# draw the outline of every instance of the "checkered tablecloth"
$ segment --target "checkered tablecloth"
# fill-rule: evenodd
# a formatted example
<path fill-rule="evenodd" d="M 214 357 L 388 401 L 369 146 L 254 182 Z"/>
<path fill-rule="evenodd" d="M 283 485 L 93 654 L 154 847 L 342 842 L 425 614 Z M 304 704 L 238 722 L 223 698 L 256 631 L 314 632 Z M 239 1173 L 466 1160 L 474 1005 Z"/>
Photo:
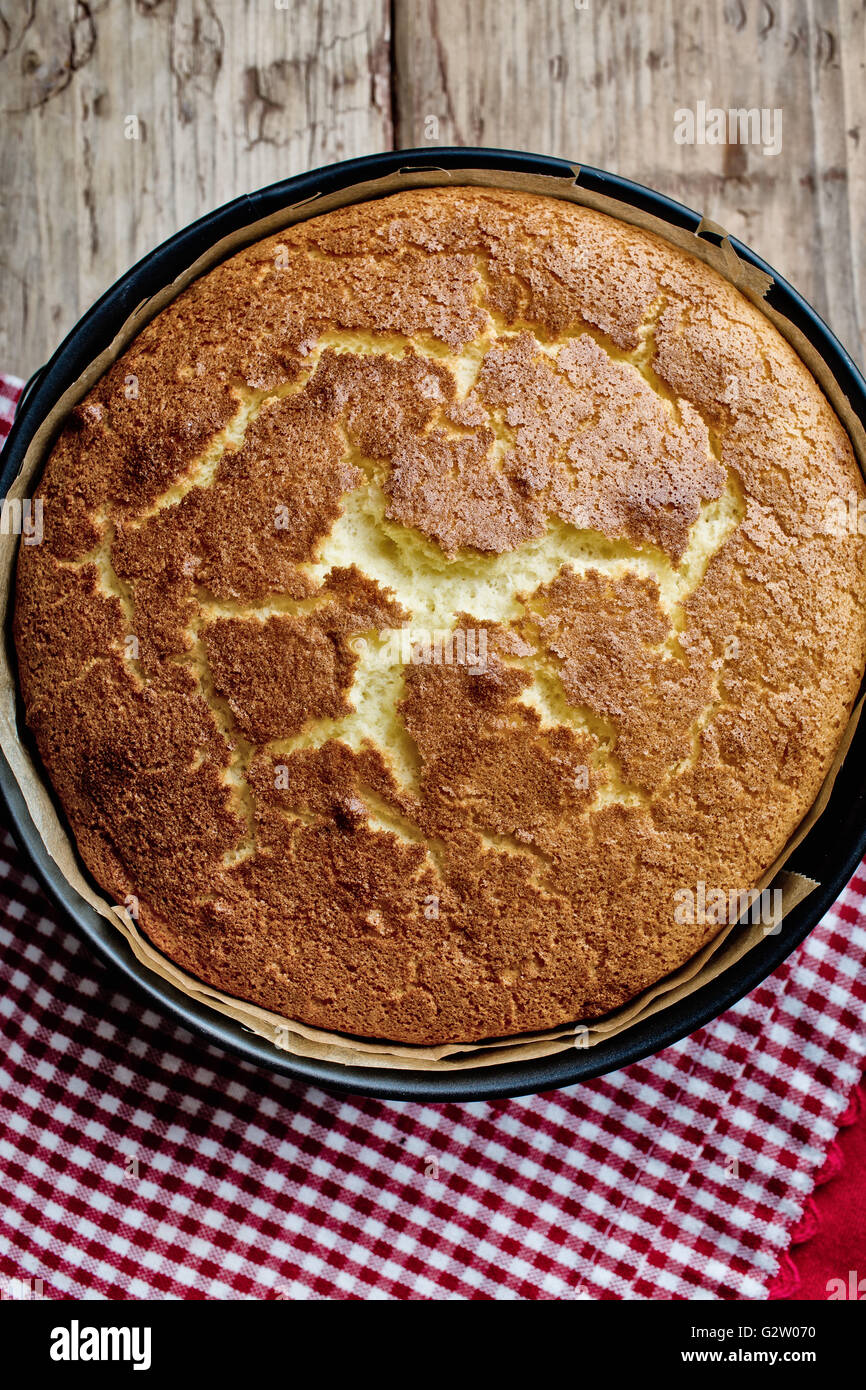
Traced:
<path fill-rule="evenodd" d="M 121 979 L 96 960 L 49 905 L 8 836 L 0 842 L 0 933 L 3 975 L 0 1104 L 0 1292 L 21 1296 L 30 1288 L 50 1298 L 423 1298 L 492 1299 L 659 1298 L 760 1299 L 766 1296 L 863 1066 L 866 1028 L 866 869 L 862 867 L 831 912 L 775 975 L 722 1018 L 651 1060 L 579 1087 L 511 1102 L 429 1105 L 337 1098 L 267 1075 L 205 1044 L 125 993 Z M 0 418 L 9 419 L 20 383 L 0 379 Z"/>

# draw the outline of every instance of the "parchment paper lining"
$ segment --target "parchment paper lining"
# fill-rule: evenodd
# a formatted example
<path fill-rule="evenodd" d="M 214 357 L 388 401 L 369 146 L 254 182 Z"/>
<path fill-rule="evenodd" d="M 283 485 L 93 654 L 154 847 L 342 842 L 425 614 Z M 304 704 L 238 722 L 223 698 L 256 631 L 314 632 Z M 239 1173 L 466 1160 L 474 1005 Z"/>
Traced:
<path fill-rule="evenodd" d="M 47 850 L 74 891 L 121 932 L 138 961 L 163 981 L 263 1038 L 279 1050 L 300 1057 L 357 1066 L 426 1071 L 450 1071 L 541 1058 L 576 1046 L 588 1047 L 619 1034 L 702 987 L 745 956 L 767 934 L 767 926 L 729 924 L 679 970 L 600 1021 L 503 1040 L 426 1048 L 351 1038 L 317 1029 L 222 994 L 188 975 L 151 946 L 125 909 L 108 902 L 81 873 L 73 843 L 36 766 L 18 735 L 15 680 L 5 637 L 0 647 L 0 744 L 18 783 L 35 826 Z M 866 476 L 866 431 L 823 358 L 796 326 L 765 302 L 772 278 L 740 259 L 722 228 L 704 218 L 694 234 L 620 201 L 578 187 L 571 179 L 495 170 L 447 170 L 412 168 L 326 195 L 313 197 L 252 223 L 214 244 L 170 285 L 137 307 L 107 350 L 98 356 L 62 396 L 35 434 L 9 496 L 24 498 L 66 414 L 116 359 L 139 330 L 194 279 L 237 250 L 298 221 L 353 203 L 416 187 L 471 185 L 547 195 L 582 204 L 650 231 L 704 261 L 732 283 L 771 320 L 810 369 L 849 432 L 861 470 Z M 812 880 L 783 867 L 824 810 L 854 734 L 864 704 L 861 699 L 854 710 L 829 773 L 811 809 L 775 863 L 755 887 L 781 890 L 782 914 L 772 929 L 780 929 L 783 918 L 818 885 Z M 0 535 L 0 621 L 7 632 L 6 615 L 14 578 L 17 537 Z M 718 245 L 703 238 L 706 232 L 721 239 Z"/>

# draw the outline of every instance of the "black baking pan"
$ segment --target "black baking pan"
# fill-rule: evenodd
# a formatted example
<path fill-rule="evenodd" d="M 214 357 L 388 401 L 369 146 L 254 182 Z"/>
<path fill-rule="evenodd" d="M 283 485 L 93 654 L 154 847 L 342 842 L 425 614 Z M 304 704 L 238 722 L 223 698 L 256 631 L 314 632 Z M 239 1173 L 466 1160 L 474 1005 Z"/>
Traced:
<path fill-rule="evenodd" d="M 866 851 L 866 792 L 860 770 L 866 755 L 866 719 L 859 726 L 824 813 L 788 861 L 787 868 L 815 879 L 821 885 L 787 915 L 779 935 L 770 935 L 710 983 L 608 1041 L 589 1048 L 574 1048 L 543 1059 L 438 1073 L 353 1067 L 291 1056 L 231 1020 L 179 993 L 137 961 L 122 935 L 72 889 L 46 851 L 6 759 L 0 753 L 0 785 L 13 830 L 48 892 L 83 935 L 155 1004 L 196 1033 L 262 1067 L 329 1089 L 394 1100 L 453 1102 L 515 1096 L 571 1085 L 635 1062 L 693 1033 L 757 986 L 800 944 L 840 893 Z M 282 181 L 225 205 L 178 233 L 141 260 L 87 312 L 47 364 L 29 381 L 0 461 L 0 494 L 4 495 L 17 475 L 36 429 L 89 363 L 109 345 L 136 307 L 172 282 L 218 240 L 290 205 L 403 170 L 479 169 L 574 179 L 574 168 L 563 161 L 523 153 L 475 148 L 438 148 L 381 154 L 341 163 Z M 823 358 L 860 420 L 866 425 L 866 383 L 856 365 L 817 314 L 781 277 L 745 246 L 732 239 L 737 256 L 773 278 L 766 302 L 797 326 Z M 576 179 L 578 186 L 638 208 L 678 228 L 697 232 L 700 215 L 652 190 L 615 175 L 583 167 Z M 8 618 L 5 638 L 15 667 Z M 21 737 L 31 745 L 19 707 Z"/>

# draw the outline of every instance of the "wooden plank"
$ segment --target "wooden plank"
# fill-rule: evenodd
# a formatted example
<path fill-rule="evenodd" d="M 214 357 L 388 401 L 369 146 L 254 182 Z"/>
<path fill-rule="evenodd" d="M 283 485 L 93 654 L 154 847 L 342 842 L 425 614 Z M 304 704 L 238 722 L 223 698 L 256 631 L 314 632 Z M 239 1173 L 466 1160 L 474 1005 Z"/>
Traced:
<path fill-rule="evenodd" d="M 398 145 L 489 144 L 555 154 L 622 172 L 697 207 L 756 248 L 802 289 L 861 361 L 866 354 L 866 177 L 866 5 L 848 0 L 588 0 L 586 8 L 567 0 L 396 0 L 392 72 L 389 0 L 97 0 L 31 0 L 0 25 L 0 193 L 4 229 L 0 263 L 0 365 L 25 374 L 43 361 L 85 307 L 127 266 L 172 231 L 228 198 L 318 163 L 390 147 L 395 134 Z M 756 146 L 676 144 L 674 112 L 702 101 L 710 106 L 782 108 L 782 152 L 768 157 Z"/>
<path fill-rule="evenodd" d="M 388 0 L 329 0 L 284 6 L 282 0 L 101 0 L 84 6 L 69 0 L 34 0 L 5 8 L 6 26 L 0 21 L 0 189 L 3 243 L 0 253 L 0 368 L 26 375 L 44 362 L 84 309 L 127 267 L 166 236 L 226 199 L 316 165 L 392 146 Z"/>
<path fill-rule="evenodd" d="M 467 4 L 465 0 L 410 0 L 397 5 L 395 30 L 397 145 L 482 144 L 542 152 L 620 172 L 693 206 L 750 244 L 803 292 L 861 362 L 866 358 L 866 287 L 864 269 L 866 211 L 866 5 L 848 0 L 589 0 L 585 8 L 571 0 Z M 756 145 L 677 144 L 674 113 L 701 103 L 718 108 L 782 108 L 782 152 L 768 156 Z"/>

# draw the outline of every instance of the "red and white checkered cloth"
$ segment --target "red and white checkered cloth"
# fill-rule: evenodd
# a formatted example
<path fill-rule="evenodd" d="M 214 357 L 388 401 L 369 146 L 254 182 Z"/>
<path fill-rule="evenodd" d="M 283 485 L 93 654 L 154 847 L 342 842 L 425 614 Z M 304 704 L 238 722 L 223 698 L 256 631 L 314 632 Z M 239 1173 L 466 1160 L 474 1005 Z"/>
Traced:
<path fill-rule="evenodd" d="M 94 958 L 51 908 L 7 836 L 0 844 L 0 934 L 3 972 L 0 1104 L 0 1293 L 39 1278 L 51 1298 L 382 1298 L 386 1299 L 765 1298 L 863 1066 L 866 1043 L 866 870 L 862 867 L 835 907 L 787 962 L 747 999 L 692 1037 L 649 1060 L 580 1087 L 509 1102 L 433 1105 L 336 1098 L 263 1073 L 218 1051 L 125 994 L 121 980 Z M 0 380 L 0 403 L 18 392 Z"/>
<path fill-rule="evenodd" d="M 0 374 L 0 447 L 5 441 L 14 417 L 16 406 L 24 384 L 19 378 L 11 376 Z"/>

